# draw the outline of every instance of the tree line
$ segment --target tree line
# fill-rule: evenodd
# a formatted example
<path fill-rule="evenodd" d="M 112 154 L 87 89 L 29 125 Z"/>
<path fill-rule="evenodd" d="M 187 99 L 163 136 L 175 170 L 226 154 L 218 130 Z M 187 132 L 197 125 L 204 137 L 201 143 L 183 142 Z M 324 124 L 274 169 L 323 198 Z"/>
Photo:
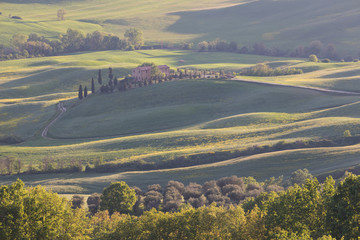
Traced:
<path fill-rule="evenodd" d="M 151 67 L 151 77 L 148 79 L 143 79 L 140 81 L 135 81 L 131 75 L 127 75 L 121 79 L 114 75 L 113 70 L 110 66 L 108 69 L 108 73 L 104 75 L 104 71 L 101 69 L 98 70 L 97 75 L 97 82 L 99 86 L 100 86 L 98 90 L 96 88 L 96 84 L 93 76 L 91 79 L 91 93 L 98 91 L 102 93 L 111 93 L 115 91 L 125 91 L 132 88 L 142 87 L 163 82 L 182 79 L 194 79 L 204 77 L 211 78 L 222 78 L 226 77 L 225 70 L 214 71 L 216 70 L 206 70 L 186 69 L 188 68 L 181 69 L 179 68 L 175 70 L 170 68 L 170 73 L 168 76 L 160 71 L 157 65 L 153 63 L 143 63 L 137 67 L 142 67 L 147 66 Z M 87 86 L 79 85 L 78 92 L 78 98 L 81 99 L 85 98 L 89 95 Z"/>
<path fill-rule="evenodd" d="M 341 60 L 349 62 L 356 61 L 352 56 L 342 57 L 337 51 L 335 45 L 330 43 L 326 45 L 321 42 L 322 41 L 316 40 L 311 42 L 307 45 L 300 45 L 293 49 L 286 49 L 275 47 L 267 47 L 264 43 L 258 42 L 251 45 L 239 47 L 236 42 L 228 42 L 224 40 L 218 38 L 212 41 L 202 41 L 197 44 L 196 49 L 201 52 L 208 51 L 212 51 L 233 52 L 243 54 L 250 54 L 270 56 L 279 57 L 296 57 L 307 58 L 309 55 L 314 54 L 321 58 L 329 59 L 337 61 L 341 61 Z M 194 43 L 184 43 L 180 46 L 184 49 L 194 49 Z"/>
<path fill-rule="evenodd" d="M 356 144 L 360 142 L 360 136 L 351 136 L 350 130 L 346 130 L 343 137 L 330 139 L 310 140 L 284 141 L 280 141 L 272 145 L 254 145 L 245 149 L 237 150 L 238 149 L 214 152 L 208 152 L 196 153 L 172 158 L 165 161 L 153 162 L 146 161 L 146 159 L 128 162 L 120 163 L 105 162 L 102 158 L 92 160 L 82 159 L 73 159 L 69 161 L 47 157 L 37 161 L 24 162 L 23 159 L 4 155 L 0 157 L 0 175 L 25 174 L 50 173 L 89 172 L 108 173 L 118 171 L 132 171 L 164 169 L 193 166 L 201 164 L 205 164 L 223 161 L 229 159 L 276 151 L 291 149 L 326 147 L 343 146 Z M 360 174 L 360 168 L 352 171 Z M 341 174 L 341 172 L 336 174 Z"/>
<path fill-rule="evenodd" d="M 268 65 L 264 63 L 259 63 L 254 66 L 255 67 L 248 68 L 240 72 L 240 75 L 253 76 L 281 76 L 286 75 L 301 74 L 304 72 L 300 69 L 299 69 L 287 67 L 280 68 L 280 67 L 274 69 L 272 68 Z"/>
<path fill-rule="evenodd" d="M 21 180 L 0 187 L 0 238 L 5 240 L 10 239 L 240 239 L 282 239 L 311 240 L 356 239 L 360 234 L 359 224 L 360 212 L 360 177 L 349 173 L 337 182 L 329 176 L 322 184 L 305 170 L 297 170 L 288 181 L 290 185 L 284 187 L 277 185 L 283 180 L 279 178 L 272 178 L 260 183 L 251 178 L 226 177 L 213 181 L 206 182 L 202 185 L 191 183 L 186 186 L 180 182 L 170 181 L 164 189 L 158 185 L 150 185 L 144 194 L 137 186 L 131 188 L 124 182 L 115 182 L 105 188 L 102 194 L 93 194 L 88 199 L 88 210 L 82 207 L 83 201 L 82 196 L 73 196 L 72 200 L 68 201 L 42 187 L 25 187 Z M 240 201 L 233 201 L 237 195 L 246 196 Z"/>
<path fill-rule="evenodd" d="M 33 33 L 26 35 L 18 33 L 13 35 L 11 40 L 12 46 L 10 47 L 5 47 L 4 45 L 0 45 L 0 60 L 9 60 L 13 59 L 33 57 L 50 56 L 80 51 L 120 50 L 130 50 L 139 49 L 144 43 L 143 34 L 141 30 L 134 28 L 127 29 L 124 34 L 124 38 L 122 39 L 113 34 L 105 33 L 99 31 L 95 31 L 86 35 L 81 31 L 69 28 L 65 34 L 59 35 L 57 39 L 51 40 L 37 34 Z"/>

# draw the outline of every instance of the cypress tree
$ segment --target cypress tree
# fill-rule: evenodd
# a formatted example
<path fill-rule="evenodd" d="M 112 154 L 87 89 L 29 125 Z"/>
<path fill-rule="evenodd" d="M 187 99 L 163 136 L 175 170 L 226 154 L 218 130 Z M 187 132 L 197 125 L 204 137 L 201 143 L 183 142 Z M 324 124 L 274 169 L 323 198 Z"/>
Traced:
<path fill-rule="evenodd" d="M 83 94 L 82 85 L 79 85 L 78 96 L 79 99 L 82 99 L 83 98 Z"/>
<path fill-rule="evenodd" d="M 101 73 L 101 69 L 99 69 L 98 74 L 98 82 L 101 86 L 102 84 L 102 78 Z"/>
<path fill-rule="evenodd" d="M 86 98 L 88 95 L 88 91 L 86 85 L 84 88 L 84 97 Z"/>
<path fill-rule="evenodd" d="M 108 75 L 110 80 L 114 79 L 113 78 L 112 68 L 110 66 L 109 68 L 109 75 Z"/>
<path fill-rule="evenodd" d="M 92 93 L 95 93 L 95 87 L 94 80 L 92 77 L 91 88 Z"/>

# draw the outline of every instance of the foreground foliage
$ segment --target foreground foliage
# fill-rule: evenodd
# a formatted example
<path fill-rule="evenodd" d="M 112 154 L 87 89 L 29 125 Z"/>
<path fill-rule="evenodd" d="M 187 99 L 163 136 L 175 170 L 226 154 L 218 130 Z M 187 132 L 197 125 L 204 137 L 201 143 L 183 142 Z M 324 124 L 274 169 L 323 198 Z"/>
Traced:
<path fill-rule="evenodd" d="M 0 191 L 0 239 L 86 239 L 90 231 L 88 225 L 89 219 L 87 218 L 83 209 L 73 210 L 67 200 L 54 193 L 46 191 L 43 187 L 25 188 L 21 180 L 19 180 L 9 186 L 1 186 Z"/>
<path fill-rule="evenodd" d="M 131 214 L 124 214 L 128 209 L 120 209 L 121 213 L 115 212 L 111 215 L 104 205 L 101 205 L 104 210 L 87 216 L 82 208 L 72 209 L 67 201 L 41 187 L 31 188 L 24 188 L 24 184 L 19 180 L 9 186 L 2 186 L 0 190 L 0 239 L 308 239 L 356 239 L 360 234 L 360 210 L 359 206 L 360 196 L 360 176 L 349 175 L 335 188 L 335 181 L 330 177 L 321 185 L 316 178 L 309 178 L 300 186 L 296 184 L 285 191 L 263 193 L 255 198 L 249 198 L 241 205 L 218 206 L 215 202 L 210 205 L 197 208 L 184 204 L 179 210 L 172 212 L 164 212 L 160 210 L 152 209 L 138 216 Z M 104 190 L 104 195 L 113 189 L 120 194 L 121 189 L 129 193 L 128 185 L 123 182 L 113 184 Z M 123 199 L 119 199 L 117 204 L 121 206 Z M 133 193 L 139 189 L 129 191 Z M 154 192 L 157 186 L 153 186 Z M 112 213 L 115 209 L 109 209 Z"/>

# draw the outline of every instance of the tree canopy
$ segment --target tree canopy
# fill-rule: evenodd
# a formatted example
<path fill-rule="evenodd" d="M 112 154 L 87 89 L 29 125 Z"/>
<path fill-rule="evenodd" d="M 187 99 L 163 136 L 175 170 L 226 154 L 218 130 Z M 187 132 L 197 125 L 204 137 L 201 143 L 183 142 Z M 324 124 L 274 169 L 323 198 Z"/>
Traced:
<path fill-rule="evenodd" d="M 73 210 L 69 202 L 65 199 L 60 197 L 58 194 L 47 191 L 41 186 L 30 188 L 24 188 L 24 183 L 20 180 L 19 180 L 8 186 L 5 185 L 0 187 L 0 239 L 86 239 L 86 234 L 89 234 L 88 220 L 83 209 Z"/>
<path fill-rule="evenodd" d="M 141 30 L 134 28 L 130 28 L 125 32 L 124 36 L 135 48 L 136 49 L 140 49 L 140 48 L 144 43 L 143 32 Z"/>
<path fill-rule="evenodd" d="M 105 188 L 101 197 L 100 209 L 103 210 L 108 210 L 110 214 L 115 213 L 113 212 L 127 213 L 131 212 L 132 208 L 134 205 L 136 201 L 136 195 L 135 191 L 128 186 L 125 182 L 121 181 L 122 182 L 117 182 L 111 183 L 109 187 Z"/>

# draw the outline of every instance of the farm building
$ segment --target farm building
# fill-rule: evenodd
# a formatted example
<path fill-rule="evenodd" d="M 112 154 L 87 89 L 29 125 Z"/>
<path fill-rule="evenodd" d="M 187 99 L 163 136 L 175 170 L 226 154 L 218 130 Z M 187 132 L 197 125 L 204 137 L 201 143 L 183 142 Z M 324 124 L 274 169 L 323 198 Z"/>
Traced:
<path fill-rule="evenodd" d="M 141 66 L 143 67 L 138 67 L 132 70 L 132 76 L 136 82 L 142 82 L 151 80 L 151 66 Z M 158 66 L 159 70 L 167 76 L 165 77 L 169 77 L 170 73 L 170 69 L 169 66 L 165 65 L 162 65 Z"/>

